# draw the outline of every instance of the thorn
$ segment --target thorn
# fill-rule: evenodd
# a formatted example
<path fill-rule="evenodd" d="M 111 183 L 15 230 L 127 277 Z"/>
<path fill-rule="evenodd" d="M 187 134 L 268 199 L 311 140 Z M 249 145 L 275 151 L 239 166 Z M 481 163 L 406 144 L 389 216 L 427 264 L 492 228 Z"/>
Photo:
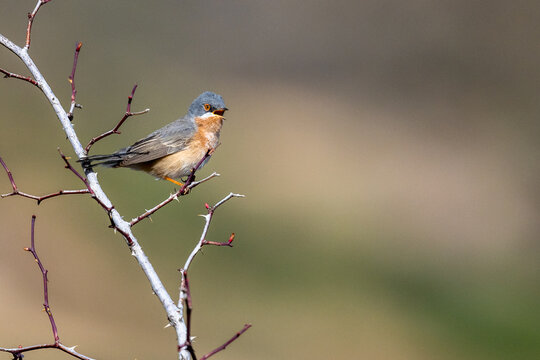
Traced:
<path fill-rule="evenodd" d="M 209 207 L 208 203 L 205 203 L 205 206 L 207 210 L 210 209 L 210 205 Z"/>
<path fill-rule="evenodd" d="M 30 251 L 30 250 L 28 247 L 24 247 L 23 250 L 26 251 Z"/>
<path fill-rule="evenodd" d="M 165 325 L 164 328 L 164 329 L 172 326 L 171 323 L 169 323 Z"/>
<path fill-rule="evenodd" d="M 133 251 L 132 249 L 131 254 L 132 256 L 136 256 L 134 249 Z"/>
<path fill-rule="evenodd" d="M 71 347 L 68 347 L 68 349 L 72 350 L 70 351 L 75 351 L 75 348 L 79 345 L 75 345 Z"/>
<path fill-rule="evenodd" d="M 228 242 L 230 245 L 233 241 L 235 237 L 235 233 L 233 232 L 230 237 L 228 241 Z"/>
<path fill-rule="evenodd" d="M 190 339 L 192 342 L 198 337 L 196 336 L 191 336 Z"/>

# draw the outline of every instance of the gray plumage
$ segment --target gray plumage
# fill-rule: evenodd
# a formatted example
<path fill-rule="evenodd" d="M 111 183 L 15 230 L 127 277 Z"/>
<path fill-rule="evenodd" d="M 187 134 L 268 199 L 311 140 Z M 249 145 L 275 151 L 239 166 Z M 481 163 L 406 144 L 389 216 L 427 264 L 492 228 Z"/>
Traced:
<path fill-rule="evenodd" d="M 197 130 L 196 118 L 215 111 L 221 111 L 221 114 L 227 109 L 221 96 L 212 92 L 207 91 L 198 96 L 191 104 L 186 115 L 179 119 L 155 131 L 131 145 L 108 155 L 97 155 L 89 156 L 80 160 L 84 167 L 92 167 L 97 165 L 101 165 L 109 167 L 129 167 L 138 168 L 137 164 L 142 164 L 177 152 L 186 149 Z"/>

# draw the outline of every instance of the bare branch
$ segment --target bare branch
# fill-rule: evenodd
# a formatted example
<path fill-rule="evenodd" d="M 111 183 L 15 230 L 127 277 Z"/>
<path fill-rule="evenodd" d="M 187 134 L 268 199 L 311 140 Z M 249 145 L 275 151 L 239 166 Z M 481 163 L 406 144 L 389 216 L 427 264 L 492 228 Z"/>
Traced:
<path fill-rule="evenodd" d="M 58 344 L 44 344 L 13 348 L 4 348 L 0 347 L 0 352 L 6 352 L 10 353 L 14 356 L 14 360 L 23 360 L 23 353 L 32 351 L 36 350 L 47 349 L 57 349 L 62 351 L 78 359 L 85 360 L 94 360 L 93 358 L 83 355 L 75 351 L 76 346 L 70 347 L 64 345 L 60 343 Z"/>
<path fill-rule="evenodd" d="M 96 196 L 96 194 L 94 191 L 87 178 L 86 178 L 73 168 L 69 161 L 69 158 L 64 155 L 59 148 L 57 148 L 58 152 L 65 163 L 65 168 L 69 170 L 83 182 L 87 188 L 92 197 L 102 206 L 102 208 L 106 210 L 110 218 L 111 214 L 110 213 L 115 207 L 111 204 L 110 206 L 106 204 L 103 200 Z M 130 239 L 126 238 L 128 241 Z"/>
<path fill-rule="evenodd" d="M 189 286 L 189 282 L 187 274 L 187 271 L 183 271 L 182 274 L 181 286 L 181 290 L 184 295 L 183 299 L 185 303 L 186 313 L 186 336 L 185 343 L 178 346 L 178 351 L 186 350 L 190 353 L 194 360 L 196 360 L 196 356 L 192 345 L 191 330 L 191 323 L 192 303 L 191 292 Z"/>
<path fill-rule="evenodd" d="M 90 193 L 89 189 L 73 190 L 59 190 L 58 192 L 45 195 L 41 196 L 37 196 L 29 194 L 19 191 L 15 182 L 13 176 L 11 172 L 1 157 L 0 158 L 0 163 L 3 167 L 7 174 L 12 186 L 13 191 L 10 193 L 0 195 L 1 198 L 18 195 L 19 196 L 29 198 L 37 201 L 38 206 L 44 200 L 48 199 L 62 195 L 81 194 Z"/>
<path fill-rule="evenodd" d="M 251 324 L 245 324 L 243 328 L 238 332 L 230 339 L 220 346 L 209 353 L 200 358 L 200 360 L 205 360 L 219 352 L 223 350 L 229 345 L 233 342 L 252 326 Z"/>
<path fill-rule="evenodd" d="M 58 349 L 76 358 L 84 360 L 94 360 L 75 351 L 75 347 L 67 347 L 61 343 L 58 333 L 58 329 L 49 305 L 48 288 L 48 270 L 46 270 L 40 258 L 37 253 L 35 245 L 35 224 L 36 216 L 33 214 L 31 224 L 31 243 L 30 247 L 25 247 L 24 250 L 29 252 L 33 255 L 34 259 L 38 266 L 42 275 L 43 285 L 43 307 L 49 318 L 55 343 L 51 344 L 44 344 L 13 348 L 0 348 L 0 352 L 8 352 L 12 354 L 15 359 L 23 359 L 23 353 L 35 350 L 51 348 Z"/>
<path fill-rule="evenodd" d="M 43 290 L 44 304 L 43 302 L 44 309 L 48 316 L 51 324 L 53 335 L 55 340 L 55 344 L 59 344 L 59 337 L 57 327 L 52 313 L 49 305 L 48 290 L 48 278 L 47 276 L 48 272 L 45 268 L 42 262 L 37 253 L 35 246 L 35 224 L 36 216 L 34 215 L 32 216 L 31 231 L 31 247 L 25 247 L 24 250 L 30 252 L 33 256 L 42 274 L 43 282 Z"/>
<path fill-rule="evenodd" d="M 191 321 L 192 303 L 187 274 L 188 269 L 194 258 L 204 245 L 221 245 L 221 243 L 211 243 L 205 240 L 212 218 L 216 209 L 227 201 L 235 197 L 244 197 L 244 195 L 231 193 L 211 207 L 206 203 L 207 215 L 203 215 L 206 221 L 199 241 L 189 256 L 183 268 L 179 270 L 182 276 L 178 303 L 178 307 L 182 315 L 185 309 L 186 313 L 186 336 L 183 342 L 183 345 L 179 346 L 179 351 L 185 350 L 191 353 L 195 360 L 195 356 L 192 347 L 190 335 L 191 329 Z M 223 345 L 221 349 L 218 348 L 207 356 L 210 356 L 219 351 L 223 350 L 228 344 L 237 338 L 233 338 L 227 343 Z M 235 237 L 234 232 L 230 237 L 227 245 L 223 244 L 222 246 L 232 246 L 231 244 Z M 241 333 L 236 336 L 237 337 L 248 329 L 244 329 Z"/>
<path fill-rule="evenodd" d="M 78 58 L 80 50 L 82 46 L 82 42 L 78 42 L 75 50 L 72 71 L 68 79 L 71 85 L 72 90 L 71 99 L 71 104 L 70 109 L 67 115 L 70 120 L 73 120 L 73 113 L 75 108 L 81 108 L 82 106 L 81 105 L 76 103 L 76 92 L 77 94 L 75 83 L 75 74 L 78 61 Z"/>
<path fill-rule="evenodd" d="M 1 157 L 0 158 L 0 162 L 4 169 L 7 173 L 9 179 L 13 189 L 13 192 L 18 192 L 17 187 L 11 172 Z"/>
<path fill-rule="evenodd" d="M 75 175 L 88 187 L 89 187 L 88 180 L 77 171 L 72 167 L 68 160 L 70 159 L 64 155 L 61 151 L 60 148 L 57 148 L 57 150 L 65 163 L 65 168 L 69 170 Z"/>
<path fill-rule="evenodd" d="M 235 233 L 232 233 L 227 242 L 219 242 L 203 240 L 203 245 L 207 245 L 224 246 L 233 247 L 232 243 L 235 237 Z"/>
<path fill-rule="evenodd" d="M 26 40 L 24 50 L 28 50 L 30 46 L 31 36 L 31 31 L 34 19 L 37 14 L 37 13 L 41 6 L 51 1 L 52 0 L 38 0 L 38 1 L 34 9 L 31 13 L 28 13 L 28 23 L 27 27 Z"/>
<path fill-rule="evenodd" d="M 102 134 L 91 139 L 85 148 L 86 153 L 88 153 L 91 147 L 98 141 L 104 138 L 113 134 L 122 134 L 119 130 L 121 126 L 129 117 L 144 114 L 151 110 L 148 108 L 142 111 L 136 112 L 131 112 L 131 105 L 133 98 L 135 92 L 138 86 L 139 85 L 135 84 L 130 95 L 128 98 L 128 101 L 125 114 L 124 115 L 114 128 Z"/>
<path fill-rule="evenodd" d="M 246 197 L 240 194 L 231 193 L 221 200 L 212 207 L 211 207 L 206 204 L 208 213 L 206 215 L 202 215 L 205 219 L 205 224 L 198 244 L 192 251 L 187 260 L 182 270 L 182 271 L 187 271 L 191 263 L 196 255 L 205 244 L 205 239 L 209 229 L 210 223 L 213 217 L 215 210 L 223 204 L 234 197 Z M 232 238 L 234 239 L 234 235 Z"/>
<path fill-rule="evenodd" d="M 0 72 L 4 74 L 4 78 L 13 78 L 22 80 L 28 82 L 37 87 L 39 87 L 38 83 L 33 79 L 29 77 L 27 77 L 17 74 L 9 72 L 8 71 L 1 68 L 0 67 Z"/>

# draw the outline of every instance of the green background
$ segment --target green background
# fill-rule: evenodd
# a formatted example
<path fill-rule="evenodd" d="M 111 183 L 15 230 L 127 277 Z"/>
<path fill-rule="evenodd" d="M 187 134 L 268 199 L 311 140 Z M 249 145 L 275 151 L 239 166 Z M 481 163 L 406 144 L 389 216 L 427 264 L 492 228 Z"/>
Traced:
<path fill-rule="evenodd" d="M 177 298 L 180 268 L 203 230 L 204 202 L 214 203 L 231 191 L 246 194 L 246 199 L 233 199 L 217 211 L 208 239 L 224 242 L 232 231 L 237 234 L 234 248 L 207 247 L 195 258 L 190 274 L 194 305 L 193 331 L 199 356 L 219 345 L 248 322 L 254 326 L 216 359 L 536 359 L 540 357 L 539 269 L 539 165 L 540 3 L 533 1 L 181 1 L 52 1 L 41 8 L 35 22 L 30 53 L 65 108 L 69 105 L 70 89 L 68 82 L 76 41 L 83 41 L 76 77 L 77 101 L 85 107 L 75 113 L 74 125 L 82 143 L 110 128 L 122 117 L 132 85 L 139 84 L 132 110 L 152 109 L 147 115 L 128 119 L 121 132 L 96 144 L 91 153 L 108 153 L 127 145 L 184 114 L 192 99 L 206 89 L 222 94 L 229 109 L 219 148 L 200 176 L 216 171 L 222 174 L 135 227 L 134 231 L 171 294 Z M 159 304 L 121 237 L 106 227 L 110 224 L 102 209 L 86 195 L 50 199 L 38 207 L 31 200 L 14 197 L 0 200 L 0 347 L 52 342 L 49 323 L 42 310 L 41 277 L 29 254 L 20 250 L 30 242 L 30 214 L 37 214 L 37 249 L 50 274 L 50 300 L 62 342 L 89 356 L 102 359 L 175 359 L 175 337 Z M 73 154 L 59 123 L 41 92 L 18 79 L 0 79 L 0 155 L 9 165 L 21 190 L 36 195 L 82 186 L 63 166 L 56 149 Z M 122 215 L 129 220 L 168 196 L 173 185 L 130 170 L 98 169 L 100 183 Z M 35 1 L 3 0 L 0 11 L 0 33 L 23 45 L 28 14 Z M 13 54 L 0 47 L 0 67 L 23 74 L 29 74 Z M 28 359 L 62 359 L 66 355 L 50 350 L 27 354 Z M 8 177 L 0 173 L 0 193 L 10 192 Z"/>

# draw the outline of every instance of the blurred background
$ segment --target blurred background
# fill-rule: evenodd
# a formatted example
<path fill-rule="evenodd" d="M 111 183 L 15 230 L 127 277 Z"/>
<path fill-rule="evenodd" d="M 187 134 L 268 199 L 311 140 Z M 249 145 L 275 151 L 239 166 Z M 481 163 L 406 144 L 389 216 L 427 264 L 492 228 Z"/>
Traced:
<path fill-rule="evenodd" d="M 76 77 L 78 109 L 73 122 L 82 143 L 114 126 L 122 116 L 133 84 L 139 84 L 132 110 L 152 109 L 146 116 L 129 118 L 121 132 L 94 145 L 92 154 L 107 153 L 127 145 L 184 114 L 191 101 L 205 89 L 221 93 L 229 107 L 219 149 L 198 177 L 217 171 L 222 174 L 135 227 L 134 232 L 173 297 L 178 297 L 179 269 L 201 234 L 205 201 L 213 204 L 231 191 L 246 194 L 246 199 L 233 199 L 217 211 L 208 240 L 225 241 L 231 232 L 237 233 L 234 248 L 207 247 L 196 258 L 189 272 L 194 304 L 193 331 L 199 356 L 218 346 L 249 322 L 254 326 L 215 359 L 536 359 L 540 357 L 539 215 L 540 49 L 540 3 L 536 1 L 258 1 L 119 1 L 99 2 L 54 0 L 41 9 L 34 24 L 30 53 L 66 109 L 69 105 L 70 89 L 68 82 L 76 41 L 83 41 Z M 30 243 L 30 215 L 37 214 L 36 245 L 50 276 L 50 299 L 62 342 L 94 358 L 147 359 L 176 357 L 174 331 L 163 328 L 168 320 L 121 236 L 111 232 L 106 214 L 86 195 L 50 199 L 38 207 L 32 200 L 11 197 L 0 201 L 0 318 L 0 346 L 18 346 L 53 341 L 48 320 L 42 310 L 41 277 L 30 255 L 21 250 Z M 56 148 L 74 154 L 53 111 L 37 88 L 15 79 L 0 79 L 0 154 L 10 167 L 21 190 L 35 195 L 82 187 L 79 181 L 64 168 Z M 98 169 L 101 185 L 122 215 L 129 220 L 166 198 L 174 189 L 171 184 L 131 170 Z M 0 32 L 21 46 L 24 42 L 28 14 L 36 1 L 2 1 Z M 0 47 L 0 67 L 23 74 L 29 74 L 14 55 Z M 27 353 L 27 359 L 64 359 L 62 352 Z M 1 173 L 0 193 L 12 191 L 7 177 Z"/>

